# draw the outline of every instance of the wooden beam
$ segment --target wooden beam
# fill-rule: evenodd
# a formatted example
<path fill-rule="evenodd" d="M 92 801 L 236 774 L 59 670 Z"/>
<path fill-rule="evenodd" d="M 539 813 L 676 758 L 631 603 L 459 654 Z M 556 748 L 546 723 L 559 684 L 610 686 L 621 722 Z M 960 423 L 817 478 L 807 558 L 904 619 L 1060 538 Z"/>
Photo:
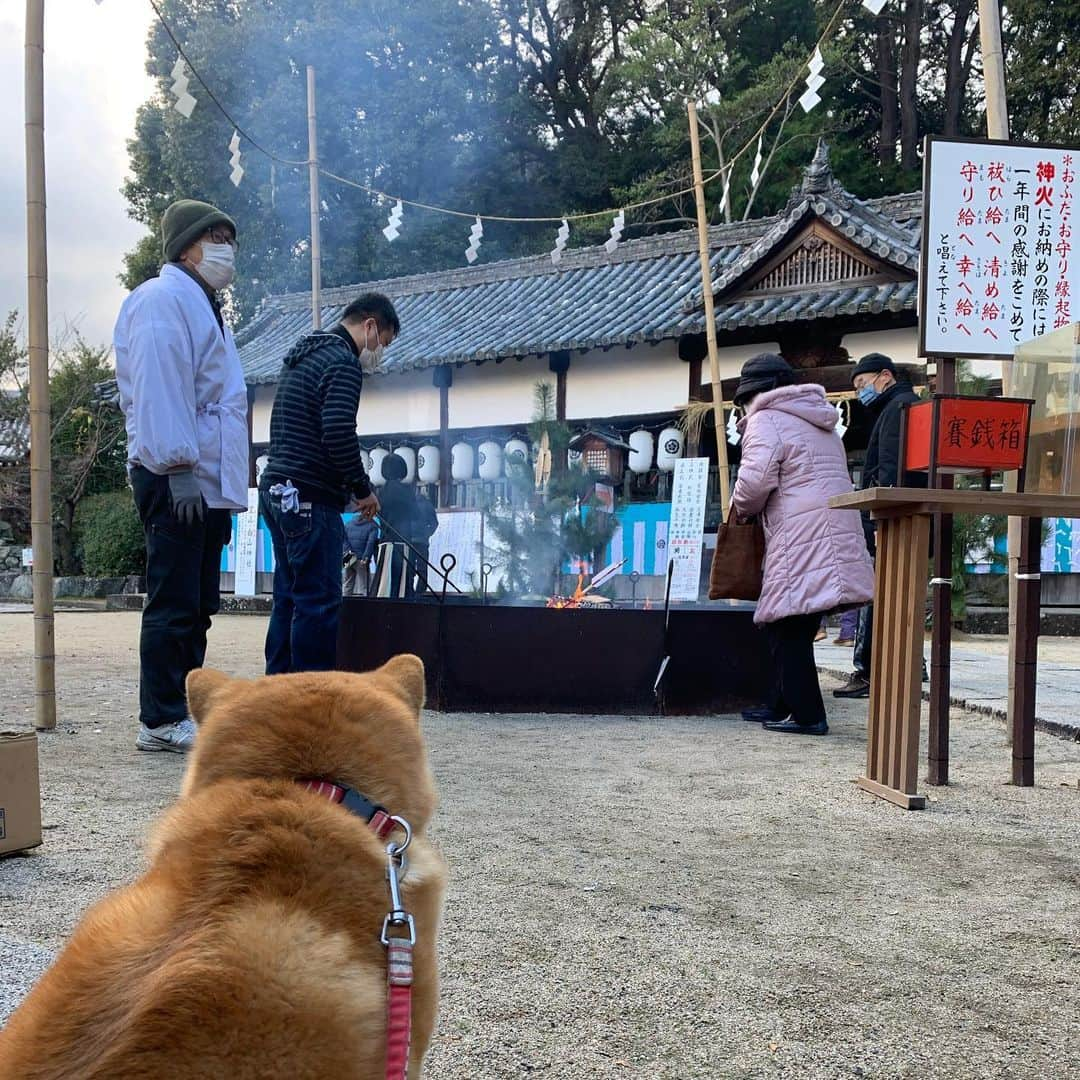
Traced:
<path fill-rule="evenodd" d="M 882 518 L 896 512 L 907 515 L 942 513 L 969 513 L 992 514 L 1015 517 L 1080 517 L 1080 496 L 995 492 L 972 489 L 958 490 L 876 487 L 830 497 L 829 506 L 833 508 L 867 510 Z"/>
<path fill-rule="evenodd" d="M 451 462 L 452 450 L 449 431 L 449 392 L 453 382 L 453 368 L 448 365 L 439 365 L 433 369 L 433 385 L 439 390 L 440 400 L 440 426 L 439 435 L 440 463 L 438 504 L 440 508 L 447 508 L 451 502 Z"/>

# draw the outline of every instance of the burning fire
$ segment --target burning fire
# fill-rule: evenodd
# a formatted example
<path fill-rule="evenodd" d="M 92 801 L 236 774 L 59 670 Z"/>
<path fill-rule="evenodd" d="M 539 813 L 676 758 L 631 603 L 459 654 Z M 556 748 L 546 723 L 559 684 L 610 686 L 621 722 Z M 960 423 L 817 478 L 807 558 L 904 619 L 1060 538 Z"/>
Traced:
<path fill-rule="evenodd" d="M 547 602 L 546 607 L 552 609 L 576 608 L 580 607 L 586 596 L 586 590 L 583 589 L 583 584 L 584 574 L 579 574 L 574 594 L 570 597 L 553 596 Z"/>

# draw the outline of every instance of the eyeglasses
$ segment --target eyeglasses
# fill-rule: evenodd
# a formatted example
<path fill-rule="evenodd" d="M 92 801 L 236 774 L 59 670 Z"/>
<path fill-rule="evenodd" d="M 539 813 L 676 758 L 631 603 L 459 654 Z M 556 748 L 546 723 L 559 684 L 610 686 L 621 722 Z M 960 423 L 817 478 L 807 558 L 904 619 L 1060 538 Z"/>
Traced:
<path fill-rule="evenodd" d="M 221 229 L 210 229 L 204 234 L 204 238 L 209 239 L 211 243 L 220 244 L 226 244 L 232 247 L 235 253 L 238 249 L 238 245 L 236 240 L 232 233 Z"/>

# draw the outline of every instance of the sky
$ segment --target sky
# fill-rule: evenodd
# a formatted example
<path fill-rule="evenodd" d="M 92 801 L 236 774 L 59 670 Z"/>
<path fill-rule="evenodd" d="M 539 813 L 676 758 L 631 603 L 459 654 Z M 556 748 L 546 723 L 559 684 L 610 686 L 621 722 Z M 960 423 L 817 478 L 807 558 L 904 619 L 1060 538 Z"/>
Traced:
<path fill-rule="evenodd" d="M 154 88 L 144 69 L 146 41 L 152 10 L 145 0 L 52 0 L 45 4 L 45 120 L 50 326 L 54 336 L 73 324 L 90 344 L 108 343 L 124 291 L 117 279 L 124 253 L 143 235 L 144 227 L 128 218 L 120 189 L 128 170 L 126 142 L 133 132 L 136 111 Z M 0 318 L 13 309 L 26 313 L 26 281 L 23 60 L 25 0 L 0 0 L 0 205 Z"/>

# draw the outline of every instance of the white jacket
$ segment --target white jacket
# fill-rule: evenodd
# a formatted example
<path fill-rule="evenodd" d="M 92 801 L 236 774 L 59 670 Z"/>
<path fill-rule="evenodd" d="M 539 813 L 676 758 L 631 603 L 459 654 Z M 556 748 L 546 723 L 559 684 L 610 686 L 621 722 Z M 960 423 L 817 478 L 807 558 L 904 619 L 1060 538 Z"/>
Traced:
<path fill-rule="evenodd" d="M 234 340 L 227 326 L 222 333 L 208 299 L 199 283 L 177 266 L 166 264 L 158 277 L 141 284 L 123 303 L 114 332 L 117 380 L 126 420 L 129 461 L 160 475 L 192 467 L 209 508 L 246 510 L 249 475 L 249 452 L 246 387 Z"/>

